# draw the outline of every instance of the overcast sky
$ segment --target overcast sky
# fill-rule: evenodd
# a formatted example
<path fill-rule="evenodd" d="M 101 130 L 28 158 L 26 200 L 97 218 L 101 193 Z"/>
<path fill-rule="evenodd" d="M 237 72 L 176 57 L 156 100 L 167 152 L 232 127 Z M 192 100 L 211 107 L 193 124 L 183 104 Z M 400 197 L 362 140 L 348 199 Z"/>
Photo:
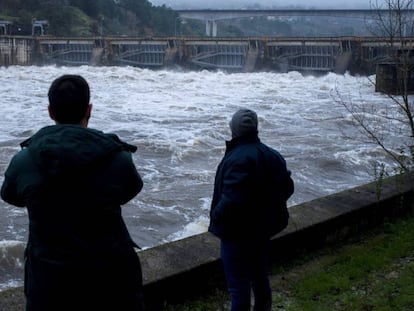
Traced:
<path fill-rule="evenodd" d="M 301 6 L 305 8 L 315 7 L 316 8 L 360 8 L 370 8 L 370 1 L 375 2 L 378 0 L 148 0 L 154 5 L 162 5 L 164 4 L 169 7 L 179 9 L 191 8 L 192 9 L 196 8 L 211 9 L 223 9 L 230 8 L 239 9 L 247 7 L 251 7 L 256 4 L 261 6 L 263 8 L 279 8 L 291 6 Z"/>

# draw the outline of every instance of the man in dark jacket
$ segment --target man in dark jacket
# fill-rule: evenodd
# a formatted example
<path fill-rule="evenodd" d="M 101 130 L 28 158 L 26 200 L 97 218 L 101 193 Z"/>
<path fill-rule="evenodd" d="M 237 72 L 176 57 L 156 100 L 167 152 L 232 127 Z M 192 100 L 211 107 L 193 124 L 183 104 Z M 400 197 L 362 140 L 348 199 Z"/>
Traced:
<path fill-rule="evenodd" d="M 74 75 L 64 75 L 53 82 L 49 90 L 49 114 L 56 124 L 42 128 L 34 135 L 21 144 L 22 150 L 15 155 L 6 171 L 1 193 L 3 200 L 15 206 L 28 208 L 29 234 L 25 255 L 25 279 L 26 311 L 87 310 L 143 310 L 141 265 L 135 249 L 137 245 L 132 241 L 122 217 L 121 206 L 136 196 L 142 190 L 143 182 L 132 160 L 131 153 L 137 151 L 135 147 L 120 140 L 116 135 L 104 133 L 87 127 L 91 112 L 89 84 L 81 77 Z"/>
<path fill-rule="evenodd" d="M 284 158 L 275 150 L 262 143 L 258 136 L 257 126 L 258 122 L 256 112 L 246 109 L 241 109 L 234 114 L 230 123 L 232 134 L 232 140 L 227 142 L 225 154 L 217 169 L 211 208 L 209 231 L 221 239 L 221 256 L 228 287 L 232 297 L 231 311 L 249 311 L 251 303 L 251 288 L 255 296 L 254 311 L 271 311 L 271 290 L 268 277 L 268 250 L 270 238 L 284 229 L 287 225 L 289 215 L 286 206 L 287 199 L 293 194 L 294 184 Z"/>

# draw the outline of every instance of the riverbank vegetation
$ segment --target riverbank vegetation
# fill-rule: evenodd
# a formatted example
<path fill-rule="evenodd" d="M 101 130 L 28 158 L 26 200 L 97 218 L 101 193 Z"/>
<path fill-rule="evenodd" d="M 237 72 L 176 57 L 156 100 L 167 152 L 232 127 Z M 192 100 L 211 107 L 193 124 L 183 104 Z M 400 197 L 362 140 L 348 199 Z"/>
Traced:
<path fill-rule="evenodd" d="M 295 257 L 292 261 L 272 265 L 271 280 L 273 292 L 273 310 L 298 311 L 319 311 L 390 310 L 414 310 L 414 217 L 389 223 L 352 238 L 333 247 L 329 247 Z M 229 310 L 229 295 L 224 288 L 214 290 L 211 294 L 189 300 L 182 304 L 168 306 L 167 311 L 206 311 Z"/>
<path fill-rule="evenodd" d="M 56 36 L 87 36 L 110 35 L 143 36 L 150 36 L 173 35 L 178 13 L 165 6 L 154 6 L 147 0 L 23 0 L 1 0 L 0 5 L 0 20 L 5 20 L 11 22 L 13 26 L 12 31 L 14 35 L 31 35 L 32 20 L 48 20 L 48 26 L 47 33 Z"/>
<path fill-rule="evenodd" d="M 377 145 L 396 166 L 389 167 L 381 161 L 374 161 L 374 176 L 379 185 L 380 191 L 382 179 L 386 176 L 408 172 L 414 168 L 414 105 L 412 99 L 414 87 L 413 73 L 414 69 L 413 46 L 413 38 L 409 36 L 414 28 L 414 18 L 404 13 L 414 9 L 414 0 L 391 0 L 379 1 L 372 1 L 372 10 L 378 12 L 377 26 L 372 29 L 373 36 L 380 38 L 384 37 L 388 39 L 385 46 L 387 53 L 377 59 L 377 75 L 376 80 L 370 80 L 376 91 L 383 93 L 389 100 L 381 104 L 381 107 L 367 105 L 362 97 L 360 102 L 350 101 L 337 90 L 334 100 L 346 109 L 357 128 L 363 133 L 370 143 Z M 380 81 L 387 78 L 387 83 L 381 85 Z M 399 139 L 389 139 L 392 137 L 402 137 Z M 385 10 L 386 14 L 379 12 Z"/>

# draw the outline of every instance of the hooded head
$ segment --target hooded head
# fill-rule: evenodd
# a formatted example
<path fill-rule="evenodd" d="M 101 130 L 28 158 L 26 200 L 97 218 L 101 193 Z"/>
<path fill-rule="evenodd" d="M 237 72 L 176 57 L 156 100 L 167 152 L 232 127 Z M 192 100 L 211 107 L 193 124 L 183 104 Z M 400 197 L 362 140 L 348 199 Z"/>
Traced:
<path fill-rule="evenodd" d="M 233 116 L 230 122 L 230 128 L 232 133 L 232 137 L 234 138 L 246 135 L 254 134 L 258 134 L 257 126 L 258 128 L 258 120 L 257 115 L 254 111 L 247 109 L 239 109 Z"/>

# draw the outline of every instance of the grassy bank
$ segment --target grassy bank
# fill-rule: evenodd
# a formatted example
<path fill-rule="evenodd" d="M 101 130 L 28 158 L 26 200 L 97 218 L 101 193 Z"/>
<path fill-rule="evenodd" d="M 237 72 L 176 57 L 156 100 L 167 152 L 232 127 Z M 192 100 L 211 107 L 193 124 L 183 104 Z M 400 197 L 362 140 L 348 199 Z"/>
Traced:
<path fill-rule="evenodd" d="M 414 218 L 399 219 L 393 223 L 388 223 L 341 243 L 310 253 L 304 252 L 289 262 L 273 265 L 271 271 L 271 280 L 273 291 L 273 310 L 310 311 L 330 311 L 339 310 L 354 311 L 358 310 L 393 311 L 414 310 Z M 178 305 L 167 306 L 167 311 L 213 311 L 229 309 L 229 296 L 225 288 L 219 288 L 209 294 Z"/>

